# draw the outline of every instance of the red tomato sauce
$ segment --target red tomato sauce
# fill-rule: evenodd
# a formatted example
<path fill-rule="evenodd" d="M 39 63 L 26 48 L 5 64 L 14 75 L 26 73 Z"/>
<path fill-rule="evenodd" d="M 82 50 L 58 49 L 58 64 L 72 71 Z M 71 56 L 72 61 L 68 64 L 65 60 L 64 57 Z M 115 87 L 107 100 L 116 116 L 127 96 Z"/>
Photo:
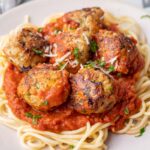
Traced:
<path fill-rule="evenodd" d="M 31 124 L 32 127 L 37 129 L 40 130 L 44 130 L 48 131 L 59 132 L 67 130 L 74 130 L 82 127 L 86 125 L 87 122 L 94 124 L 98 122 L 104 122 L 102 123 L 110 122 L 112 123 L 111 130 L 114 131 L 118 130 L 124 127 L 125 123 L 128 119 L 128 117 L 139 111 L 141 104 L 141 100 L 137 99 L 136 95 L 134 91 L 130 90 L 131 84 L 131 82 L 126 81 L 126 89 L 128 92 L 128 94 L 124 95 L 124 99 L 113 107 L 113 109 L 108 112 L 101 114 L 96 114 L 86 115 L 80 114 L 69 108 L 68 109 L 67 103 L 64 104 L 52 111 L 46 112 L 42 112 L 34 110 L 31 106 L 30 106 L 22 99 L 18 97 L 17 92 L 17 87 L 19 82 L 24 75 L 24 74 L 19 72 L 14 66 L 10 64 L 7 69 L 5 73 L 4 84 L 4 88 L 8 102 L 9 106 L 16 117 L 27 122 Z M 40 115 L 36 121 L 38 122 L 33 122 L 33 118 L 32 118 L 25 113 L 29 113 L 35 116 Z M 129 109 L 128 110 L 125 114 L 125 109 Z"/>

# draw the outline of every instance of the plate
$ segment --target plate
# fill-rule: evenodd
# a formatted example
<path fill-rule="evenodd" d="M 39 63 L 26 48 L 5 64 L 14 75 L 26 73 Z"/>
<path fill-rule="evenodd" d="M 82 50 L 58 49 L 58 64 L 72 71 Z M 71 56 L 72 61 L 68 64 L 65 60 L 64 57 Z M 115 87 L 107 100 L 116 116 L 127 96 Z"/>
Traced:
<path fill-rule="evenodd" d="M 119 16 L 125 15 L 133 18 L 140 24 L 142 28 L 144 33 L 146 34 L 148 42 L 150 43 L 150 19 L 143 19 L 139 18 L 147 13 L 144 11 L 129 5 L 112 0 L 56 0 L 37 0 L 25 4 L 15 8 L 8 12 L 0 16 L 0 35 L 6 34 L 7 33 L 12 29 L 13 29 L 18 25 L 22 23 L 23 23 L 25 15 L 29 15 L 31 18 L 31 22 L 35 24 L 40 25 L 46 17 L 55 13 L 66 12 L 71 10 L 78 9 L 85 7 L 99 6 L 100 7 L 105 10 L 112 12 L 114 15 Z M 118 135 L 110 134 L 110 135 L 107 141 L 108 149 L 109 150 L 150 150 L 150 141 L 149 143 L 150 135 L 150 128 L 147 128 L 146 131 L 143 136 L 138 138 L 131 135 L 132 136 L 126 135 Z M 0 149 L 3 150 L 11 150 L 9 149 L 17 150 L 21 150 L 25 149 L 21 146 L 18 136 L 17 138 L 17 132 L 10 129 L 1 125 L 0 126 Z"/>

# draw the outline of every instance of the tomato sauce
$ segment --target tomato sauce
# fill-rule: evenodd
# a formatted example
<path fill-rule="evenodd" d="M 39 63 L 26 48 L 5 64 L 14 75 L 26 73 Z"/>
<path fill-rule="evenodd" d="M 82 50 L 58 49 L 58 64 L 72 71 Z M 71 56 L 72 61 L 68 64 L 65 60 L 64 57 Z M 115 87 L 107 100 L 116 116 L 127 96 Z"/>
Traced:
<path fill-rule="evenodd" d="M 10 64 L 7 69 L 5 73 L 4 84 L 4 88 L 8 102 L 9 105 L 12 111 L 15 115 L 17 117 L 20 119 L 25 121 L 31 124 L 32 127 L 37 129 L 40 130 L 44 130 L 48 131 L 59 132 L 67 130 L 74 130 L 82 127 L 86 125 L 87 122 L 94 124 L 98 122 L 104 122 L 102 123 L 110 122 L 112 123 L 111 130 L 114 131 L 118 130 L 124 127 L 125 123 L 131 115 L 132 115 L 138 111 L 141 105 L 141 101 L 137 98 L 134 91 L 132 91 L 130 87 L 131 87 L 130 82 L 126 82 L 126 89 L 128 92 L 128 94 L 124 95 L 124 99 L 113 107 L 113 109 L 108 112 L 101 114 L 96 114 L 86 115 L 80 114 L 69 108 L 67 103 L 64 104 L 54 110 L 47 112 L 42 112 L 34 110 L 31 106 L 30 106 L 22 99 L 18 97 L 17 92 L 17 87 L 19 82 L 24 75 L 24 74 L 19 72 L 14 66 Z M 125 108 L 126 110 L 127 108 L 126 113 L 125 112 Z M 33 116 L 38 116 L 37 118 Z M 35 118 L 36 118 L 36 122 L 35 123 Z"/>

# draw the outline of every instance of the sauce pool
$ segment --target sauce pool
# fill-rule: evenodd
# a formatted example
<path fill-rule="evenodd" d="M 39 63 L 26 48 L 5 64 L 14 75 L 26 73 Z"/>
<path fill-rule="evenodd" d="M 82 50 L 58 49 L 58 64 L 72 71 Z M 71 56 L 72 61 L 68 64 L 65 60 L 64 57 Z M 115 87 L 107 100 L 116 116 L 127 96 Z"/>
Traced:
<path fill-rule="evenodd" d="M 29 123 L 30 123 L 32 127 L 39 130 L 43 130 L 55 132 L 59 132 L 69 130 L 73 130 L 78 129 L 86 125 L 87 122 L 90 122 L 92 125 L 99 122 L 105 123 L 110 122 L 113 124 L 109 127 L 113 131 L 119 130 L 124 127 L 125 123 L 131 115 L 135 114 L 139 110 L 141 105 L 141 101 L 137 98 L 135 93 L 131 90 L 130 91 L 131 86 L 130 81 L 126 83 L 126 88 L 128 92 L 127 93 L 129 94 L 124 95 L 124 99 L 120 103 L 116 104 L 114 108 L 108 112 L 101 114 L 96 114 L 86 115 L 80 114 L 73 110 L 74 109 L 69 108 L 67 103 L 65 103 L 59 107 L 52 111 L 46 112 L 42 112 L 34 110 L 31 106 L 30 106 L 22 99 L 17 95 L 17 87 L 19 83 L 19 82 L 24 75 L 24 74 L 19 72 L 12 64 L 10 64 L 7 69 L 5 73 L 4 83 L 3 84 L 9 106 L 16 117 Z"/>

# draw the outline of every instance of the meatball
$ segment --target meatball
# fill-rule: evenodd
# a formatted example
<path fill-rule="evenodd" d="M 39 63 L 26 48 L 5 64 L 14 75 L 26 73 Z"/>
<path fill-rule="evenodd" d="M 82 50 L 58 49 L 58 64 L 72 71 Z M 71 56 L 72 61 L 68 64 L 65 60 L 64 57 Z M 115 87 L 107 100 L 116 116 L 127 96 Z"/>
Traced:
<path fill-rule="evenodd" d="M 52 39 L 50 44 L 52 45 L 52 53 L 54 57 L 51 57 L 50 62 L 59 66 L 65 65 L 68 71 L 72 73 L 75 73 L 79 68 L 79 64 L 85 64 L 87 60 L 88 62 L 89 56 L 89 47 L 86 42 L 82 35 L 76 34 L 72 34 L 65 32 L 64 33 L 60 33 L 59 35 Z"/>
<path fill-rule="evenodd" d="M 113 68 L 112 71 L 124 74 L 131 74 L 135 73 L 143 68 L 144 64 L 144 60 L 142 55 L 139 52 L 136 46 L 136 45 L 135 41 L 121 33 L 117 32 L 110 31 L 106 30 L 100 30 L 96 35 L 96 37 L 95 38 L 98 45 L 98 49 L 95 54 L 95 59 L 99 59 L 100 61 L 105 62 L 105 68 L 110 69 L 108 68 Z"/>
<path fill-rule="evenodd" d="M 49 64 L 40 64 L 30 70 L 21 80 L 18 86 L 17 90 L 18 96 L 28 103 L 30 106 L 37 110 L 43 111 L 47 111 L 52 109 L 60 105 L 66 101 L 69 94 L 70 88 L 69 81 L 68 83 L 69 73 L 65 70 L 61 71 L 57 70 L 54 70 L 52 66 Z"/>
<path fill-rule="evenodd" d="M 101 26 L 102 22 L 102 17 L 104 13 L 101 8 L 97 7 L 93 7 L 91 8 L 86 8 L 79 10 L 69 12 L 65 14 L 61 17 L 56 20 L 56 22 L 54 22 L 47 24 L 45 28 L 44 27 L 44 31 L 47 35 L 47 33 L 51 35 L 55 35 L 63 31 L 64 32 L 77 32 L 80 34 L 84 32 L 86 35 L 86 36 L 90 37 L 90 36 L 98 31 Z"/>
<path fill-rule="evenodd" d="M 102 113 L 112 108 L 120 99 L 118 96 L 119 94 L 119 87 L 117 81 L 114 80 L 110 78 L 105 74 L 99 70 L 95 70 L 94 68 L 82 68 L 84 69 L 80 69 L 77 74 L 71 76 L 70 80 L 72 89 L 70 104 L 69 105 L 74 108 L 77 112 L 85 114 L 98 113 Z M 123 93 L 122 90 L 121 93 Z"/>
<path fill-rule="evenodd" d="M 18 68 L 21 70 L 35 66 L 37 63 L 46 61 L 45 60 L 45 59 L 42 55 L 45 49 L 48 45 L 48 42 L 43 38 L 41 33 L 38 32 L 38 28 L 30 24 L 26 24 L 19 27 L 15 30 L 10 33 L 6 38 L 3 48 L 3 51 L 6 56 L 11 63 L 12 63 Z"/>

